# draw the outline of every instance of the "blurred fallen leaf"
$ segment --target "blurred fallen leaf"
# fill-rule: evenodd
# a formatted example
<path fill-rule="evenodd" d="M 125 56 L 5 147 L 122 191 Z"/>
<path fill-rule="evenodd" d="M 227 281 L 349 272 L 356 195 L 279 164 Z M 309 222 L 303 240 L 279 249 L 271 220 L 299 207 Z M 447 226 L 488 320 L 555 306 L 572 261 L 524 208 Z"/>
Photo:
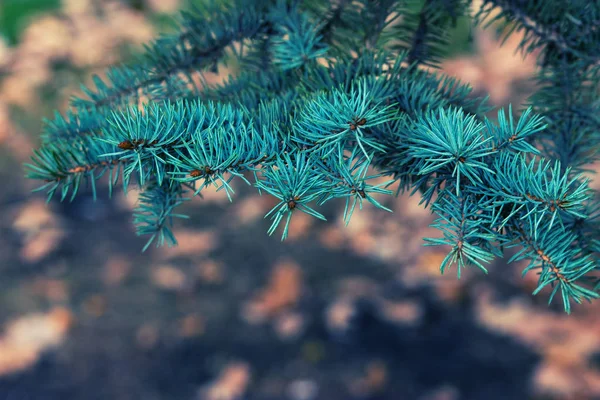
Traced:
<path fill-rule="evenodd" d="M 250 369 L 249 364 L 242 362 L 234 362 L 225 367 L 214 381 L 199 391 L 198 399 L 207 400 L 235 400 L 240 399 L 246 391 L 251 378 Z"/>
<path fill-rule="evenodd" d="M 341 228 L 330 224 L 322 228 L 318 233 L 320 241 L 326 248 L 334 250 L 335 249 L 340 249 L 344 245 L 345 241 L 344 236 L 341 231 Z"/>
<path fill-rule="evenodd" d="M 302 272 L 300 266 L 293 261 L 287 260 L 278 263 L 272 270 L 267 287 L 261 290 L 248 304 L 247 311 L 250 315 L 249 321 L 260 321 L 273 316 L 296 303 L 301 295 L 302 287 Z"/>
<path fill-rule="evenodd" d="M 45 202 L 40 199 L 34 199 L 24 204 L 15 220 L 13 224 L 14 229 L 25 235 L 35 235 L 43 229 L 49 227 L 56 227 L 58 224 L 58 219 Z"/>
<path fill-rule="evenodd" d="M 304 238 L 307 236 L 310 228 L 313 224 L 316 219 L 309 215 L 301 212 L 299 213 L 295 213 L 293 217 L 289 227 L 287 240 L 291 243 L 296 240 Z"/>
<path fill-rule="evenodd" d="M 40 261 L 58 247 L 65 235 L 64 231 L 57 229 L 53 229 L 51 230 L 47 230 L 39 234 L 33 239 L 27 241 L 22 247 L 19 253 L 22 260 L 29 263 L 34 263 Z"/>
<path fill-rule="evenodd" d="M 521 301 L 513 301 L 507 304 L 497 304 L 492 301 L 491 290 L 485 289 L 477 293 L 476 314 L 479 322 L 489 329 L 509 335 L 524 343 L 529 347 L 538 351 L 543 358 L 536 371 L 534 380 L 536 392 L 557 394 L 563 396 L 577 398 L 593 398 L 600 394 L 600 373 L 589 366 L 588 356 L 600 350 L 600 320 L 594 317 L 594 313 L 577 317 L 564 314 L 555 314 L 545 310 L 533 309 L 531 305 Z"/>
<path fill-rule="evenodd" d="M 417 324 L 421 319 L 423 315 L 423 309 L 421 305 L 415 301 L 400 301 L 394 302 L 385 300 L 379 302 L 384 316 L 389 320 L 393 322 L 398 323 L 413 325 Z"/>
<path fill-rule="evenodd" d="M 19 252 L 21 259 L 26 262 L 33 263 L 41 260 L 57 247 L 65 236 L 65 233 L 61 226 L 60 221 L 51 211 L 44 201 L 36 199 L 28 202 L 22 207 L 13 224 L 13 228 L 19 232 L 24 236 L 24 242 Z"/>
<path fill-rule="evenodd" d="M 250 195 L 252 196 L 247 196 L 239 200 L 233 208 L 233 213 L 235 214 L 237 221 L 243 225 L 244 224 L 252 223 L 254 221 L 262 217 L 266 212 L 263 208 L 262 202 L 260 197 L 256 195 Z"/>
<path fill-rule="evenodd" d="M 199 262 L 197 269 L 200 279 L 204 282 L 214 284 L 222 283 L 224 279 L 224 265 L 220 262 L 215 261 L 210 259 Z"/>
<path fill-rule="evenodd" d="M 181 229 L 175 229 L 175 234 L 179 245 L 172 247 L 164 247 L 157 253 L 157 257 L 163 260 L 181 256 L 191 256 L 195 257 L 206 254 L 217 246 L 216 234 L 211 230 L 200 231 Z"/>
<path fill-rule="evenodd" d="M 325 310 L 325 321 L 328 331 L 341 336 L 345 334 L 349 329 L 351 327 L 352 319 L 356 313 L 355 307 L 352 301 L 348 299 L 343 299 L 334 302 Z"/>
<path fill-rule="evenodd" d="M 33 295 L 42 296 L 51 301 L 56 302 L 63 302 L 69 299 L 69 293 L 66 282 L 63 280 L 57 279 L 37 278 L 28 284 L 29 287 Z"/>
<path fill-rule="evenodd" d="M 186 277 L 184 273 L 179 269 L 173 266 L 166 265 L 153 268 L 151 274 L 152 282 L 157 286 L 162 289 L 169 290 L 179 290 L 183 289 L 186 283 Z"/>
<path fill-rule="evenodd" d="M 56 308 L 46 314 L 39 313 L 26 315 L 8 323 L 4 334 L 0 339 L 0 375 L 3 375 L 20 371 L 32 366 L 39 358 L 42 352 L 60 345 L 73 322 L 73 317 L 70 311 L 64 308 Z"/>
<path fill-rule="evenodd" d="M 275 330 L 281 340 L 290 340 L 297 339 L 301 334 L 306 323 L 306 319 L 302 314 L 295 312 L 284 312 L 276 318 L 274 322 Z"/>
<path fill-rule="evenodd" d="M 128 275 L 130 271 L 132 266 L 130 261 L 123 257 L 111 257 L 104 266 L 103 273 L 103 280 L 105 284 L 111 286 L 115 286 L 121 283 L 125 280 Z"/>
<path fill-rule="evenodd" d="M 199 336 L 203 333 L 205 328 L 205 324 L 203 318 L 198 314 L 191 314 L 179 320 L 179 335 L 182 337 L 190 337 Z"/>
<path fill-rule="evenodd" d="M 354 381 L 350 385 L 350 390 L 355 396 L 363 398 L 370 397 L 384 390 L 388 379 L 388 373 L 387 368 L 384 362 L 377 360 L 369 363 L 366 368 L 365 375 L 362 377 Z"/>

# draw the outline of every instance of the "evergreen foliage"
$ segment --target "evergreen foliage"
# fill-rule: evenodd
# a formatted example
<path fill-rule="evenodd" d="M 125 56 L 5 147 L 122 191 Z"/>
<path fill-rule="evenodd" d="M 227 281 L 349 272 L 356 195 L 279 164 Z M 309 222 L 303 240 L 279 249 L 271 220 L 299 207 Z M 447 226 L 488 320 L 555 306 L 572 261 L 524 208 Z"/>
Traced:
<path fill-rule="evenodd" d="M 600 297 L 600 207 L 596 195 L 588 186 L 589 165 L 599 159 L 600 139 L 600 2 L 596 0 L 484 0 L 475 22 L 504 21 L 507 34 L 524 29 L 523 53 L 539 49 L 539 88 L 520 117 L 499 109 L 497 123 L 485 117 L 492 108 L 470 94 L 470 87 L 436 71 L 453 24 L 472 10 L 467 0 L 214 0 L 180 16 L 178 33 L 161 37 L 147 46 L 144 56 L 129 65 L 110 68 L 105 79 L 95 77 L 95 88 L 85 88 L 86 98 L 73 98 L 71 110 L 47 122 L 41 145 L 27 166 L 29 178 L 43 180 L 49 200 L 58 192 L 61 200 L 74 198 L 84 181 L 95 189 L 96 181 L 108 172 L 110 192 L 119 182 L 126 189 L 132 181 L 143 190 L 134 219 L 139 234 L 151 236 L 146 246 L 177 243 L 170 227 L 178 205 L 212 184 L 232 198 L 231 180 L 238 178 L 280 202 L 265 215 L 272 219 L 269 235 L 280 229 L 285 240 L 291 217 L 299 211 L 324 220 L 317 207 L 330 200 L 345 199 L 344 220 L 348 224 L 356 206 L 364 201 L 391 213 L 381 202 L 381 195 L 395 194 L 386 187 L 398 182 L 398 192 L 409 190 L 438 216 L 433 226 L 439 229 L 441 237 L 425 239 L 428 245 L 445 245 L 450 249 L 440 268 L 443 272 L 455 265 L 459 278 L 463 267 L 475 266 L 482 270 L 509 247 L 519 248 L 512 260 L 529 260 L 525 273 L 536 269 L 540 277 L 536 293 L 549 286 L 550 300 L 559 292 L 567 313 L 572 303 Z M 226 62 L 236 62 L 241 72 L 217 85 L 208 85 L 203 74 L 217 71 Z"/>

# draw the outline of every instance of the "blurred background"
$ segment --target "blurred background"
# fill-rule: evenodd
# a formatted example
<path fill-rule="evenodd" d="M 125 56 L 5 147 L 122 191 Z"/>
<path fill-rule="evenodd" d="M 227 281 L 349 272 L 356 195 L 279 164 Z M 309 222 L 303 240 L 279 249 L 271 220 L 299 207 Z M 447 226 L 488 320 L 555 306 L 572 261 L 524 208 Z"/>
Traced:
<path fill-rule="evenodd" d="M 94 204 L 90 193 L 83 192 L 73 203 L 45 202 L 44 195 L 30 193 L 38 183 L 25 180 L 22 166 L 38 143 L 43 119 L 52 117 L 54 110 L 66 111 L 69 99 L 92 75 L 141 51 L 141 44 L 171 29 L 170 18 L 191 2 L 180 0 L 1 0 L 0 5 L 0 400 L 108 399 L 181 400 L 287 399 L 292 400 L 387 399 L 391 400 L 600 399 L 600 303 L 577 306 L 571 316 L 565 315 L 559 303 L 546 306 L 548 292 L 532 298 L 537 276 L 520 277 L 524 265 L 495 262 L 488 277 L 472 269 L 457 281 L 454 269 L 442 277 L 438 271 L 445 249 L 424 248 L 422 237 L 440 235 L 429 226 L 433 217 L 411 197 L 383 199 L 393 214 L 368 207 L 356 212 L 346 229 L 341 220 L 342 203 L 324 207 L 327 224 L 300 213 L 294 216 L 288 241 L 266 235 L 270 222 L 262 218 L 274 203 L 272 199 L 238 184 L 233 205 L 222 192 L 206 191 L 205 198 L 187 202 L 183 211 L 192 217 L 174 229 L 180 246 L 140 252 L 146 239 L 136 237 L 130 221 L 137 195 L 100 196 Z M 443 70 L 472 84 L 476 93 L 489 93 L 493 105 L 522 104 L 534 89 L 530 79 L 535 72 L 535 54 L 525 58 L 514 51 L 521 38 L 515 35 L 500 48 L 496 29 L 472 30 L 468 18 L 458 24 Z"/>

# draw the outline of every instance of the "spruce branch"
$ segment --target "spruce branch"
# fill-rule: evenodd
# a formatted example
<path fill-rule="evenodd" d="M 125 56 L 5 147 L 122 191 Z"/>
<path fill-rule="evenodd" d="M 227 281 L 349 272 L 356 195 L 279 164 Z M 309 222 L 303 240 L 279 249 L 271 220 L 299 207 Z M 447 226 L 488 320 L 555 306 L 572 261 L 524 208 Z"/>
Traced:
<path fill-rule="evenodd" d="M 600 110 L 597 98 L 600 69 L 599 59 L 600 49 L 600 3 L 585 1 L 555 1 L 485 0 L 476 16 L 477 22 L 490 24 L 503 18 L 509 29 L 505 31 L 505 38 L 517 31 L 525 31 L 520 47 L 524 54 L 539 49 L 542 68 L 537 77 L 540 89 L 531 99 L 536 106 L 535 111 L 546 116 L 549 126 L 536 140 L 543 148 L 546 156 L 560 159 L 563 168 L 570 164 L 576 171 L 584 171 L 586 164 L 594 161 L 598 157 L 600 148 L 597 144 L 600 137 L 600 128 L 596 114 Z M 495 17 L 491 18 L 490 13 L 500 10 Z"/>
<path fill-rule="evenodd" d="M 436 173 L 446 173 L 450 170 L 451 177 L 456 179 L 456 196 L 460 195 L 461 178 L 465 177 L 472 184 L 483 182 L 480 177 L 482 172 L 495 173 L 486 165 L 485 157 L 495 152 L 489 144 L 491 137 L 484 138 L 481 132 L 485 126 L 476 120 L 474 116 L 465 116 L 462 110 L 448 110 L 441 109 L 436 113 L 430 113 L 420 120 L 415 131 L 409 139 L 412 145 L 408 155 L 420 161 L 415 166 L 418 175 L 430 175 Z"/>
<path fill-rule="evenodd" d="M 171 181 L 165 181 L 160 185 L 155 182 L 149 183 L 140 195 L 138 205 L 134 211 L 134 218 L 133 222 L 136 227 L 136 233 L 139 235 L 148 235 L 150 236 L 142 251 L 146 251 L 149 246 L 155 241 L 157 247 L 163 246 L 166 242 L 170 247 L 176 245 L 177 241 L 172 232 L 171 227 L 173 223 L 173 218 L 190 218 L 182 214 L 173 213 L 174 209 L 188 199 L 181 197 L 186 193 L 182 186 Z"/>
<path fill-rule="evenodd" d="M 461 278 L 461 270 L 468 266 L 473 265 L 481 269 L 484 273 L 488 272 L 484 264 L 488 264 L 495 258 L 501 256 L 501 252 L 492 243 L 497 240 L 497 235 L 487 226 L 491 225 L 490 216 L 483 213 L 478 213 L 479 209 L 471 194 L 456 195 L 452 192 L 442 191 L 439 198 L 433 206 L 433 210 L 439 217 L 431 226 L 442 230 L 444 238 L 425 238 L 426 246 L 439 245 L 451 246 L 451 250 L 441 263 L 440 269 L 442 274 L 452 265 L 457 264 L 457 278 Z"/>
<path fill-rule="evenodd" d="M 104 116 L 99 110 L 76 110 L 71 109 L 67 111 L 64 117 L 56 110 L 54 114 L 54 119 L 44 119 L 44 129 L 41 135 L 43 143 L 49 143 L 58 139 L 74 140 L 82 136 L 93 135 L 101 135 L 101 129 L 103 125 L 103 120 Z"/>
<path fill-rule="evenodd" d="M 537 38 L 526 37 L 527 43 L 547 47 L 539 80 L 544 85 L 532 99 L 532 106 L 515 119 L 512 108 L 499 112 L 497 123 L 484 115 L 490 110 L 484 99 L 472 97 L 470 86 L 419 66 L 435 65 L 441 55 L 448 28 L 469 9 L 466 0 L 426 0 L 413 8 L 400 1 L 329 1 L 316 4 L 315 0 L 232 0 L 227 6 L 214 4 L 184 16 L 178 32 L 151 43 L 142 62 L 110 71 L 108 81 L 96 80 L 97 91 L 89 91 L 89 100 L 75 100 L 64 118 L 59 115 L 46 123 L 43 144 L 27 166 L 30 178 L 42 180 L 49 200 L 56 191 L 73 199 L 84 180 L 91 184 L 95 195 L 97 178 L 108 171 L 110 191 L 121 175 L 123 189 L 134 183 L 141 189 L 140 203 L 134 214 L 138 233 L 151 237 L 144 249 L 151 244 L 175 243 L 171 222 L 187 193 L 200 196 L 206 187 L 213 184 L 233 201 L 235 177 L 278 200 L 266 214 L 272 221 L 267 233 L 273 234 L 283 222 L 282 241 L 287 236 L 291 219 L 298 210 L 318 219 L 326 219 L 317 208 L 336 198 L 345 203 L 342 218 L 348 224 L 358 204 L 361 209 L 364 201 L 391 213 L 379 196 L 394 194 L 386 187 L 398 182 L 398 192 L 409 191 L 437 215 L 434 225 L 443 237 L 426 239 L 427 244 L 449 246 L 449 253 L 440 266 L 443 273 L 456 264 L 459 276 L 471 264 L 483 270 L 508 247 L 523 246 L 513 260 L 530 260 L 527 270 L 540 270 L 537 293 L 547 286 L 555 286 L 550 298 L 561 289 L 565 310 L 570 311 L 570 302 L 599 297 L 600 208 L 582 168 L 597 157 L 600 133 L 597 66 L 589 63 L 596 45 L 566 32 L 563 27 L 575 24 L 580 33 L 597 18 L 600 7 L 586 6 L 578 1 L 557 10 L 586 10 L 587 16 L 550 15 L 555 12 L 537 2 L 502 0 L 504 15 Z M 203 87 L 203 94 L 189 86 L 190 74 L 218 67 L 230 51 L 241 61 L 242 71 L 217 85 Z M 562 39 L 574 52 L 557 45 Z M 560 36 L 548 35 L 547 27 Z"/>
<path fill-rule="evenodd" d="M 58 139 L 48 143 L 38 150 L 34 150 L 34 155 L 31 163 L 24 164 L 29 179 L 41 180 L 46 183 L 35 190 L 37 191 L 46 190 L 48 202 L 59 189 L 61 202 L 71 193 L 70 201 L 74 200 L 82 183 L 90 184 L 93 192 L 94 200 L 96 196 L 96 182 L 107 172 L 109 173 L 108 188 L 110 195 L 119 178 L 120 172 L 126 168 L 126 162 L 116 157 L 104 157 L 103 155 L 110 147 L 98 142 L 87 136 L 71 139 L 72 140 Z"/>
<path fill-rule="evenodd" d="M 277 9 L 271 13 L 270 18 L 274 26 L 277 33 L 271 41 L 271 45 L 272 57 L 274 65 L 284 70 L 295 69 L 324 56 L 328 49 L 326 45 L 322 42 L 322 37 L 319 33 L 318 27 L 311 23 L 307 14 L 285 8 L 284 10 Z"/>
<path fill-rule="evenodd" d="M 534 235 L 524 226 L 513 220 L 512 225 L 519 241 L 524 244 L 523 249 L 512 257 L 509 262 L 521 260 L 527 258 L 531 260 L 523 272 L 523 275 L 532 270 L 540 270 L 539 274 L 538 287 L 533 291 L 534 296 L 547 286 L 554 288 L 549 297 L 549 304 L 560 288 L 564 309 L 568 314 L 571 310 L 570 299 L 580 304 L 584 300 L 590 300 L 600 297 L 598 293 L 592 289 L 581 285 L 575 282 L 581 280 L 585 275 L 598 269 L 597 263 L 588 255 L 581 255 L 581 250 L 573 246 L 574 235 L 556 228 L 545 230 L 542 235 Z"/>
<path fill-rule="evenodd" d="M 326 220 L 323 215 L 311 208 L 308 204 L 324 194 L 330 185 L 323 181 L 313 167 L 314 160 L 302 152 L 295 154 L 294 159 L 286 153 L 272 165 L 266 168 L 262 178 L 255 185 L 281 201 L 267 213 L 264 218 L 270 216 L 273 221 L 269 230 L 269 236 L 273 233 L 285 216 L 285 223 L 282 240 L 287 237 L 289 226 L 293 212 L 298 210 L 322 220 Z"/>
<path fill-rule="evenodd" d="M 367 182 L 385 175 L 384 174 L 368 175 L 367 174 L 371 158 L 366 156 L 355 146 L 353 150 L 350 154 L 343 156 L 344 160 L 333 159 L 331 158 L 320 159 L 317 164 L 317 168 L 325 173 L 326 180 L 333 185 L 328 193 L 319 200 L 319 206 L 330 200 L 337 198 L 344 198 L 346 199 L 343 217 L 347 227 L 358 202 L 361 211 L 363 206 L 363 200 L 366 200 L 378 208 L 391 212 L 392 210 L 384 206 L 373 197 L 374 193 L 391 195 L 392 191 L 382 188 L 394 182 L 391 180 L 373 185 Z"/>

